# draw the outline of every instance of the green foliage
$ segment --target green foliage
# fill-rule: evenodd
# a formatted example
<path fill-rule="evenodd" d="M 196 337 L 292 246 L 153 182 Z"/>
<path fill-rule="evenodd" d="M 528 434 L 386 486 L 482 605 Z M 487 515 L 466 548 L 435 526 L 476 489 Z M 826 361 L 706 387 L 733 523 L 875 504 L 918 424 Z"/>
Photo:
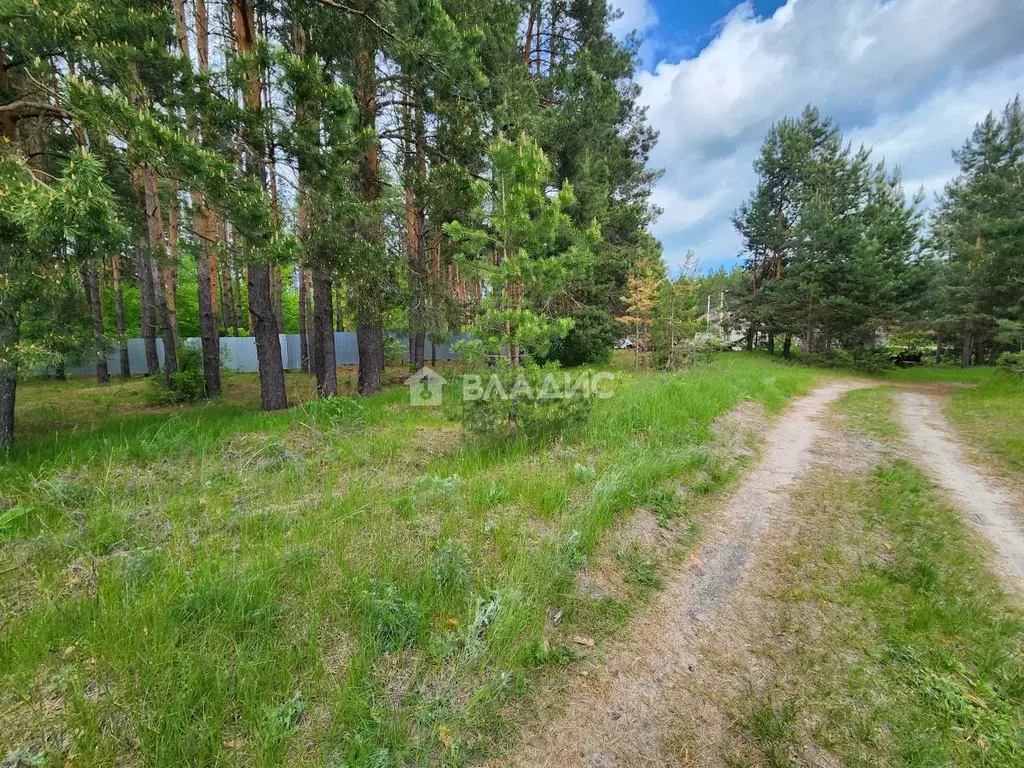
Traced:
<path fill-rule="evenodd" d="M 905 197 L 898 171 L 888 172 L 883 163 L 872 165 L 867 149 L 854 150 L 845 143 L 836 124 L 809 106 L 799 118 L 782 120 L 770 129 L 755 165 L 759 183 L 748 201 L 739 208 L 733 220 L 745 243 L 749 280 L 732 304 L 749 328 L 779 335 L 786 333 L 803 340 L 805 354 L 830 355 L 840 348 L 852 354 L 875 346 L 880 334 L 906 317 L 916 290 L 915 246 L 920 224 L 919 199 Z"/>
<path fill-rule="evenodd" d="M 565 337 L 572 323 L 568 318 L 553 318 L 545 310 L 552 296 L 564 288 L 569 274 L 582 265 L 600 234 L 593 228 L 579 234 L 562 208 L 572 203 L 572 188 L 565 183 L 555 196 L 549 198 L 544 183 L 550 173 L 550 163 L 534 141 L 523 135 L 515 142 L 501 138 L 490 147 L 491 181 L 477 185 L 481 201 L 476 218 L 486 223 L 486 228 L 468 227 L 457 221 L 445 225 L 445 232 L 462 247 L 461 266 L 466 273 L 475 273 L 486 287 L 476 315 L 467 328 L 471 338 L 459 346 L 464 358 L 476 362 L 506 354 L 514 367 L 521 361 L 545 356 L 554 340 Z"/>
<path fill-rule="evenodd" d="M 501 358 L 493 366 L 474 369 L 465 376 L 478 377 L 479 383 L 468 399 L 458 399 L 454 406 L 454 415 L 469 432 L 492 439 L 518 434 L 533 437 L 571 430 L 585 421 L 595 399 L 588 385 L 581 391 L 571 391 L 578 380 L 579 372 L 562 371 L 557 363 L 548 363 L 542 366 L 531 362 L 521 366 L 513 366 Z M 464 386 L 463 392 L 470 391 Z"/>
<path fill-rule="evenodd" d="M 557 360 L 562 366 L 577 366 L 585 364 L 605 364 L 610 361 L 615 342 L 622 336 L 622 326 L 602 308 L 584 305 L 573 311 L 568 317 L 572 322 L 572 326 L 563 338 L 553 341 L 549 354 L 550 359 Z"/>
<path fill-rule="evenodd" d="M 175 373 L 169 387 L 163 377 L 151 377 L 148 381 L 149 391 L 147 395 L 151 405 L 177 404 L 194 402 L 206 397 L 205 380 L 203 374 L 203 363 L 201 351 L 193 347 L 183 346 L 178 349 L 178 359 L 179 371 Z"/>
<path fill-rule="evenodd" d="M 1005 369 L 1020 376 L 1024 376 L 1024 352 L 1003 352 L 999 357 L 997 362 L 1000 367 Z"/>
<path fill-rule="evenodd" d="M 341 396 L 322 397 L 307 403 L 302 406 L 307 422 L 322 429 L 342 427 L 352 428 L 364 425 L 366 418 L 366 408 L 360 401 L 354 398 Z"/>
<path fill-rule="evenodd" d="M 1024 165 L 1024 107 L 1018 95 L 998 116 L 991 112 L 955 155 L 961 173 L 947 186 L 932 220 L 931 253 L 934 267 L 932 320 L 942 332 L 962 337 L 966 349 L 964 363 L 983 362 L 983 348 L 1019 348 L 1024 337 L 1019 330 L 1024 319 L 1024 272 L 1019 255 L 1024 241 L 1020 212 L 1024 207 L 1024 189 L 1019 182 Z"/>

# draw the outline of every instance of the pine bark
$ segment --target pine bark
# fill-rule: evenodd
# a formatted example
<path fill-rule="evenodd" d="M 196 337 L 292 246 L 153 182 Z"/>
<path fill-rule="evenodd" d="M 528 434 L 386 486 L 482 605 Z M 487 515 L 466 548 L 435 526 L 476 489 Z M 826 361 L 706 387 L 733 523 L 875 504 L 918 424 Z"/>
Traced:
<path fill-rule="evenodd" d="M 288 408 L 279 332 L 271 294 L 271 270 L 268 264 L 250 263 L 247 268 L 248 306 L 251 330 L 256 342 L 262 406 L 268 411 Z M 232 0 L 236 49 L 241 53 L 251 53 L 255 44 L 255 21 L 253 7 L 249 0 Z M 244 98 L 246 108 L 255 113 L 260 113 L 262 89 L 258 73 L 253 70 Z M 250 141 L 247 146 L 246 167 L 250 174 L 258 174 L 266 189 L 265 167 L 259 148 Z"/>
<path fill-rule="evenodd" d="M 360 395 L 370 395 L 379 391 L 382 385 L 383 373 L 383 330 L 373 317 L 361 321 L 357 316 L 357 349 L 359 362 L 358 371 L 358 391 Z"/>
<path fill-rule="evenodd" d="M 309 280 L 306 268 L 300 264 L 299 271 L 299 302 L 298 313 L 300 344 L 300 362 L 301 370 L 307 373 L 311 372 L 310 359 L 310 347 L 309 340 L 311 336 L 310 328 L 312 321 L 309 310 Z"/>
<path fill-rule="evenodd" d="M 379 292 L 372 287 L 370 291 L 364 290 L 352 297 L 356 300 L 356 325 L 358 356 L 358 390 L 361 395 L 372 395 L 381 389 L 384 367 L 383 322 Z M 376 124 L 377 107 L 375 65 L 375 49 L 368 44 L 357 56 L 357 70 L 355 91 L 359 131 L 373 131 Z M 372 140 L 358 163 L 359 180 L 364 201 L 374 204 L 379 197 L 380 186 L 378 162 L 378 143 Z M 380 238 L 380 222 L 370 221 L 367 225 L 367 240 L 375 244 Z"/>
<path fill-rule="evenodd" d="M 168 286 L 164 285 L 162 266 L 159 262 L 167 258 L 166 243 L 163 229 L 156 172 L 152 166 L 147 164 L 142 170 L 148 241 L 151 252 L 159 261 L 148 260 L 150 268 L 150 280 L 153 290 L 154 308 L 162 330 L 164 353 L 164 374 L 168 387 L 173 386 L 173 377 L 178 371 L 176 355 L 176 335 L 167 300 Z"/>
<path fill-rule="evenodd" d="M 336 279 L 335 284 L 335 309 L 336 321 L 335 330 L 338 332 L 345 332 L 344 313 L 344 287 L 342 281 Z"/>
<path fill-rule="evenodd" d="M 123 298 L 123 290 L 121 282 L 121 271 L 120 254 L 114 254 L 111 260 L 111 267 L 115 306 L 115 319 L 119 340 L 119 351 L 120 375 L 124 378 L 130 378 L 130 359 L 126 339 L 126 329 Z"/>
<path fill-rule="evenodd" d="M 17 375 L 15 366 L 5 359 L 0 358 L 0 449 L 9 447 L 13 440 L 14 432 L 15 404 L 17 385 Z M 19 327 L 14 323 L 0 325 L 0 349 L 7 350 L 11 349 L 17 344 L 20 333 Z"/>
<path fill-rule="evenodd" d="M 193 225 L 199 239 L 199 252 L 196 257 L 197 295 L 205 390 L 207 397 L 215 397 L 221 393 L 220 359 L 220 337 L 214 284 L 217 271 L 212 245 L 216 240 L 218 230 L 213 212 L 207 209 L 205 195 L 197 190 L 192 192 L 193 206 L 195 210 Z M 204 0 L 196 0 L 194 8 L 197 60 L 199 71 L 204 72 L 208 69 L 209 51 L 208 17 Z M 179 48 L 183 59 L 189 60 L 184 0 L 174 0 Z M 199 127 L 194 120 L 191 129 L 193 138 L 199 138 Z"/>
<path fill-rule="evenodd" d="M 157 320 L 155 290 L 153 279 L 153 269 L 151 261 L 146 254 L 146 246 L 139 244 L 136 260 L 136 265 L 140 294 L 140 333 L 144 343 L 147 372 L 148 376 L 156 375 L 159 371 L 159 361 L 156 343 L 156 334 Z"/>
<path fill-rule="evenodd" d="M 313 275 L 314 313 L 313 321 L 314 331 L 314 368 L 319 396 L 325 397 L 337 395 L 336 359 L 333 324 L 333 286 L 327 274 L 321 269 L 314 269 Z"/>
<path fill-rule="evenodd" d="M 103 308 L 98 269 L 95 261 L 89 260 L 82 263 L 81 268 L 81 273 L 90 309 L 94 347 L 96 356 L 95 373 L 98 384 L 109 384 L 109 373 L 106 355 L 106 343 L 103 328 Z"/>

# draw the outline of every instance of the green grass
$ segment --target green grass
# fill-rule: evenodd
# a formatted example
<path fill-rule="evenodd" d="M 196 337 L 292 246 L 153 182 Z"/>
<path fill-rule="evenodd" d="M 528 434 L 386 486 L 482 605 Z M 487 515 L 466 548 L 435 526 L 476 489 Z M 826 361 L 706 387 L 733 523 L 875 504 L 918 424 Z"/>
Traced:
<path fill-rule="evenodd" d="M 411 408 L 404 389 L 324 407 L 313 403 L 281 413 L 261 414 L 254 376 L 230 376 L 226 398 L 197 406 L 153 409 L 143 406 L 144 383 L 30 382 L 19 390 L 17 444 L 0 467 L 4 514 L 0 522 L 0 753 L 41 759 L 45 765 L 192 764 L 396 766 L 410 764 L 466 764 L 499 750 L 512 725 L 505 714 L 545 669 L 579 655 L 562 636 L 571 630 L 598 638 L 626 622 L 634 595 L 590 599 L 575 588 L 576 572 L 635 507 L 645 505 L 691 540 L 694 522 L 665 495 L 680 482 L 712 494 L 731 480 L 706 446 L 714 418 L 744 399 L 758 400 L 771 412 L 811 385 L 815 372 L 735 354 L 682 375 L 618 373 L 616 397 L 598 403 L 580 432 L 559 440 L 485 445 L 468 441 L 440 409 Z M 626 549 L 621 562 L 638 595 L 659 584 L 657 563 Z M 309 377 L 288 375 L 293 402 L 312 393 Z M 565 618 L 553 629 L 549 617 L 558 610 Z"/>
<path fill-rule="evenodd" d="M 770 682 L 734 703 L 729 758 L 731 765 L 791 765 L 820 762 L 823 751 L 831 756 L 824 762 L 855 766 L 1022 765 L 1024 751 L 1024 623 L 985 567 L 982 552 L 955 512 L 937 500 L 925 476 L 902 460 L 865 474 L 824 479 L 797 497 L 807 514 L 784 563 L 779 608 L 770 636 L 786 639 L 758 651 L 773 662 Z"/>
<path fill-rule="evenodd" d="M 876 387 L 853 390 L 844 395 L 837 404 L 837 409 L 849 427 L 860 434 L 883 443 L 890 442 L 898 436 L 900 431 L 894 420 L 895 403 L 892 397 L 892 388 L 880 388 Z"/>
<path fill-rule="evenodd" d="M 947 409 L 947 413 L 957 426 L 973 443 L 994 456 L 1006 472 L 1019 478 L 1024 468 L 1024 378 L 1002 371 L 996 371 L 975 388 L 956 391 Z"/>

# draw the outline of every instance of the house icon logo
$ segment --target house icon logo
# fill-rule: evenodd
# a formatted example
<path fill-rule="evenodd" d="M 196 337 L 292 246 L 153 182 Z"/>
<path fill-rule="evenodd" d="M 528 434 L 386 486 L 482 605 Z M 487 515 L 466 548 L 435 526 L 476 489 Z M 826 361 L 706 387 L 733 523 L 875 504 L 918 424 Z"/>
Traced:
<path fill-rule="evenodd" d="M 409 388 L 410 400 L 410 406 L 439 406 L 442 401 L 442 392 L 445 381 L 443 377 L 428 366 L 424 366 L 405 380 L 405 384 Z"/>

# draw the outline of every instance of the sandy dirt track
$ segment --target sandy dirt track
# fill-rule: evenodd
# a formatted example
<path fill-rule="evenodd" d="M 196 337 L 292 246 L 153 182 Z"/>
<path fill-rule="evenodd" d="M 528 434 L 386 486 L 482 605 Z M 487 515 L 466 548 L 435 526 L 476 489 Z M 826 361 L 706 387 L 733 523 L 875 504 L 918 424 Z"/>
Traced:
<path fill-rule="evenodd" d="M 540 732 L 524 734 L 522 749 L 507 765 L 600 768 L 611 766 L 682 765 L 680 756 L 666 752 L 664 727 L 686 710 L 685 681 L 699 663 L 699 645 L 745 582 L 750 562 L 764 533 L 770 526 L 777 525 L 788 509 L 790 491 L 811 465 L 812 448 L 824 430 L 818 419 L 830 404 L 846 392 L 863 384 L 855 382 L 832 382 L 793 402 L 769 430 L 760 460 L 711 520 L 703 546 L 687 567 L 670 582 L 654 604 L 633 622 L 627 636 L 608 650 L 604 663 L 587 672 L 566 710 L 555 716 Z"/>

